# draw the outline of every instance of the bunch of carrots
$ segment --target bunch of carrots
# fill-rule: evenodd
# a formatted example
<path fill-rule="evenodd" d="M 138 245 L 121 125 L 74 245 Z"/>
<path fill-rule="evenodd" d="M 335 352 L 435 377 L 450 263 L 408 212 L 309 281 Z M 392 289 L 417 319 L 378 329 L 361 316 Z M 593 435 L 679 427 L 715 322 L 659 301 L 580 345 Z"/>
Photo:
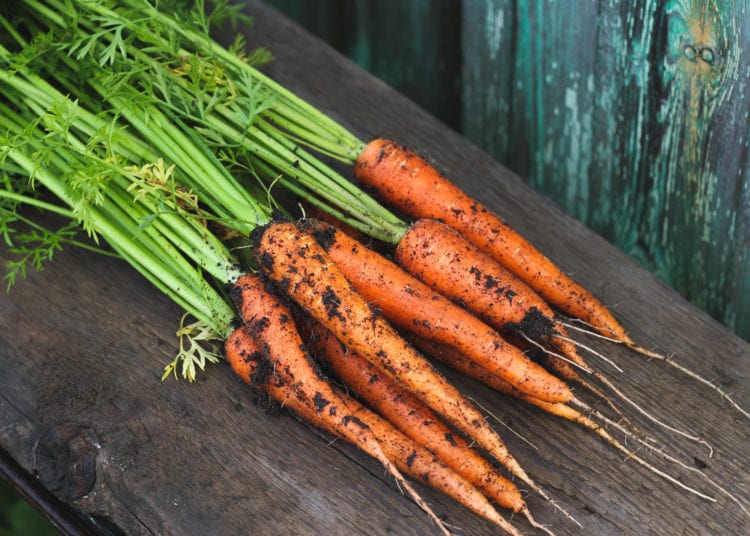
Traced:
<path fill-rule="evenodd" d="M 180 369 L 189 378 L 219 354 L 205 350 L 205 339 L 221 341 L 230 366 L 260 400 L 271 401 L 352 444 L 379 461 L 445 533 L 450 531 L 403 475 L 434 487 L 510 534 L 521 534 L 493 505 L 522 515 L 531 528 L 553 534 L 534 519 L 514 479 L 551 502 L 549 494 L 527 473 L 482 412 L 433 365 L 437 360 L 518 399 L 586 428 L 659 477 L 705 500 L 717 500 L 635 454 L 614 436 L 615 432 L 697 477 L 747 512 L 742 500 L 700 472 L 669 455 L 629 418 L 617 399 L 670 431 L 702 443 L 703 439 L 655 419 L 584 358 L 583 352 L 607 359 L 569 334 L 578 330 L 663 361 L 717 390 L 746 416 L 750 415 L 709 381 L 634 342 L 607 308 L 492 212 L 440 174 L 428 161 L 393 140 L 377 139 L 367 143 L 264 75 L 253 62 L 269 59 L 262 51 L 245 56 L 240 46 L 224 48 L 209 37 L 210 22 L 237 13 L 222 1 L 199 22 L 183 17 L 184 1 L 162 1 L 158 9 L 146 1 L 24 0 L 0 20 L 7 34 L 0 39 L 1 85 L 6 104 L 0 103 L 4 209 L 25 225 L 36 225 L 17 210 L 25 204 L 62 215 L 108 245 L 198 320 L 189 331 L 197 341 L 165 369 L 165 376 Z M 573 392 L 575 382 L 594 400 L 607 402 L 608 416 Z M 331 167 L 330 159 L 351 165 L 355 184 Z M 298 197 L 305 205 L 307 218 L 293 216 Z M 40 199 L 39 184 L 58 201 Z M 275 196 L 278 185 L 293 199 Z M 570 523 L 578 523 L 554 502 Z"/>

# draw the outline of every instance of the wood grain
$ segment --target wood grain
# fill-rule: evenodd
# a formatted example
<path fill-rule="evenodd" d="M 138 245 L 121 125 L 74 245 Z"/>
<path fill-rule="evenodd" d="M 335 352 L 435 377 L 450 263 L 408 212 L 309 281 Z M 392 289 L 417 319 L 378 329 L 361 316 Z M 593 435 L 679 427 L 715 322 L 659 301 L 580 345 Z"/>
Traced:
<path fill-rule="evenodd" d="M 81 251 L 65 251 L 41 273 L 34 273 L 0 300 L 0 447 L 65 503 L 127 534 L 433 534 L 434 528 L 424 514 L 403 496 L 379 466 L 354 449 L 339 443 L 283 414 L 267 415 L 254 406 L 248 389 L 231 375 L 226 365 L 214 366 L 195 383 L 160 381 L 162 366 L 173 358 L 180 311 L 122 262 Z M 490 157 L 419 108 L 259 2 L 252 1 L 247 9 L 257 20 L 249 41 L 271 47 L 277 59 L 269 68 L 272 75 L 363 136 L 388 135 L 403 141 L 427 156 L 469 192 L 477 195 L 611 306 L 638 342 L 673 352 L 685 364 L 718 381 L 741 401 L 750 401 L 750 346 L 708 317 L 579 222 L 567 216 Z M 749 520 L 735 505 L 721 498 L 715 505 L 691 496 L 648 474 L 581 429 L 504 398 L 467 379 L 451 375 L 458 387 L 529 442 L 497 425 L 529 473 L 583 524 L 582 532 L 533 495 L 528 500 L 539 521 L 554 526 L 556 534 L 731 534 Z M 716 449 L 711 460 L 703 447 L 680 440 L 669 440 L 683 458 L 706 466 L 704 472 L 747 500 L 750 465 L 748 424 L 704 388 L 628 351 L 593 341 L 628 372 L 610 372 L 629 395 L 675 425 L 702 433 Z M 425 489 L 428 500 L 459 534 L 493 534 L 488 524 L 445 498 Z M 654 429 L 655 437 L 670 439 L 665 433 Z M 690 474 L 685 480 L 700 485 Z"/>

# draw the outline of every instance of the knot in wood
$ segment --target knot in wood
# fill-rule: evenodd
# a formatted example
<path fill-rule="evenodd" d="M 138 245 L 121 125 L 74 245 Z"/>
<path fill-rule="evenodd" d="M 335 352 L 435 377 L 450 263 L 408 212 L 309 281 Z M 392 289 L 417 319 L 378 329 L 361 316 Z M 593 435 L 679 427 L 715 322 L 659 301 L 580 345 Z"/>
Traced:
<path fill-rule="evenodd" d="M 684 56 L 691 61 L 695 61 L 699 59 L 707 63 L 712 63 L 715 58 L 715 54 L 713 48 L 709 47 L 700 48 L 700 49 L 692 45 L 686 45 L 683 50 Z"/>
<path fill-rule="evenodd" d="M 713 62 L 714 58 L 714 52 L 712 48 L 705 48 L 701 49 L 700 54 L 701 59 L 706 62 L 709 63 Z"/>
<path fill-rule="evenodd" d="M 96 461 L 99 448 L 97 437 L 91 429 L 70 423 L 55 424 L 42 431 L 34 452 L 34 460 L 35 470 L 43 484 L 62 500 L 71 501 L 83 498 L 92 490 L 96 481 Z"/>

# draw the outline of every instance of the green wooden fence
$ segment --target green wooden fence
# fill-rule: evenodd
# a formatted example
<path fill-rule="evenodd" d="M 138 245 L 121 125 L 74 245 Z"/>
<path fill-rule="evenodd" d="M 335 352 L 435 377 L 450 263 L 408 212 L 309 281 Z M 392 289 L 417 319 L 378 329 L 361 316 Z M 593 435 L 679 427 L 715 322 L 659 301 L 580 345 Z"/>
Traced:
<path fill-rule="evenodd" d="M 750 100 L 750 14 L 745 0 L 272 0 L 270 2 L 462 133 L 653 272 L 679 292 L 745 338 L 750 338 L 750 167 L 748 163 Z"/>

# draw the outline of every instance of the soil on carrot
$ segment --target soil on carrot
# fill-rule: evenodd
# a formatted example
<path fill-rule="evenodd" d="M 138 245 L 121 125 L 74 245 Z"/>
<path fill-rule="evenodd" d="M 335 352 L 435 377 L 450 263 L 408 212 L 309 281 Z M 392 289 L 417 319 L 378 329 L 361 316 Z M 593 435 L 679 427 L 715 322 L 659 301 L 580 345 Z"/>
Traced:
<path fill-rule="evenodd" d="M 368 428 L 368 426 L 356 416 L 348 415 L 343 418 L 343 423 L 346 427 L 349 423 L 352 423 L 361 428 L 364 429 Z"/>
<path fill-rule="evenodd" d="M 271 271 L 273 268 L 273 258 L 269 253 L 264 252 L 258 257 L 258 261 L 260 265 L 264 270 Z"/>
<path fill-rule="evenodd" d="M 267 345 L 264 350 L 258 350 L 248 354 L 245 350 L 241 350 L 240 354 L 245 361 L 249 363 L 256 363 L 249 378 L 243 378 L 243 380 L 248 380 L 251 387 L 251 391 L 253 404 L 260 408 L 265 413 L 273 415 L 280 411 L 281 406 L 270 397 L 265 387 L 273 372 L 273 369 L 270 363 Z"/>
<path fill-rule="evenodd" d="M 250 363 L 251 362 L 256 364 L 250 377 L 251 383 L 254 385 L 264 385 L 268 380 L 272 372 L 272 368 L 269 361 L 268 356 L 263 352 L 257 351 L 244 358 L 246 362 Z"/>
<path fill-rule="evenodd" d="M 317 411 L 322 412 L 331 402 L 323 396 L 320 392 L 316 392 L 313 398 L 313 402 Z M 335 414 L 335 407 L 331 408 L 332 414 Z"/>
<path fill-rule="evenodd" d="M 341 304 L 341 300 L 333 289 L 329 285 L 322 294 L 323 303 L 326 309 L 329 319 L 336 317 L 345 322 L 345 318 L 339 309 Z"/>
<path fill-rule="evenodd" d="M 316 242 L 318 242 L 324 250 L 328 251 L 331 245 L 335 244 L 335 238 L 337 230 L 335 227 L 323 227 L 311 225 L 305 225 L 305 222 L 301 222 L 301 227 L 312 235 Z"/>
<path fill-rule="evenodd" d="M 553 336 L 556 332 L 554 322 L 535 307 L 532 307 L 520 322 L 516 323 L 508 323 L 502 331 L 507 334 L 523 334 L 535 340 L 541 340 Z"/>
<path fill-rule="evenodd" d="M 453 446 L 457 446 L 457 443 L 454 438 L 453 434 L 449 433 L 446 433 L 444 437 L 445 437 L 446 441 L 452 445 Z"/>
<path fill-rule="evenodd" d="M 512 306 L 513 298 L 518 294 L 508 286 L 502 286 L 495 277 L 489 274 L 485 274 L 479 269 L 473 266 L 469 271 L 476 279 L 479 282 L 483 281 L 483 285 L 485 290 L 494 292 L 499 297 L 504 297 Z"/>
<path fill-rule="evenodd" d="M 251 322 L 246 322 L 245 324 L 250 334 L 254 337 L 259 337 L 263 332 L 268 327 L 270 323 L 270 319 L 267 317 L 262 317 L 262 318 L 255 320 Z"/>

